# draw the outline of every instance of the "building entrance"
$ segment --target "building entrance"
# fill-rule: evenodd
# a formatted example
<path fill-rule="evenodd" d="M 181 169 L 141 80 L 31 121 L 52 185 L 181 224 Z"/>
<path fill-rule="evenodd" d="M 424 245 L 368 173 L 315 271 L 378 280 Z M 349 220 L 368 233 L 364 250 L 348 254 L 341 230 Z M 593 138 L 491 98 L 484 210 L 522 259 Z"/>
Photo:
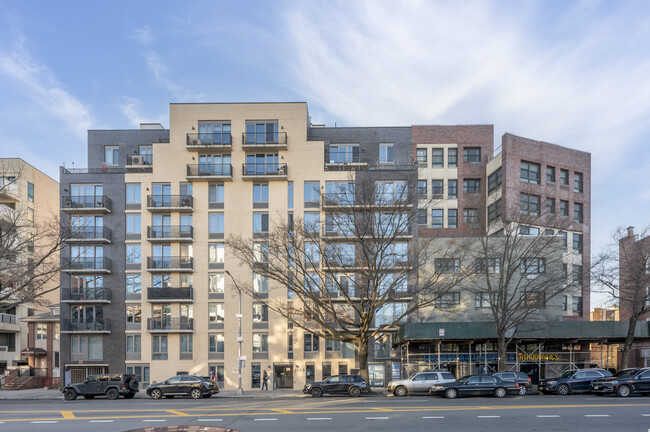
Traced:
<path fill-rule="evenodd" d="M 286 388 L 289 389 L 293 389 L 293 365 L 289 363 L 287 364 L 274 364 L 274 375 L 273 388 L 276 389 Z"/>

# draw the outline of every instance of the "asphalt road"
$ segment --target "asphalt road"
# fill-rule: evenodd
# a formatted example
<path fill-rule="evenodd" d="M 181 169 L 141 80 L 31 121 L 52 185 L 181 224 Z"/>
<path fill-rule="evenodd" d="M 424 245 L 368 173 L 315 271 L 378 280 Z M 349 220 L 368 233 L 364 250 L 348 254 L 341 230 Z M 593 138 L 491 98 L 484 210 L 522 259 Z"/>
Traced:
<path fill-rule="evenodd" d="M 555 396 L 547 395 L 529 395 L 499 399 L 491 397 L 448 399 L 425 397 L 362 397 L 355 399 L 348 397 L 257 399 L 216 397 L 198 400 L 184 399 L 162 400 L 139 399 L 110 401 L 105 399 L 67 401 L 45 400 L 28 401 L 8 400 L 0 402 L 0 431 L 52 431 L 81 432 L 124 431 L 132 429 L 179 425 L 197 425 L 227 427 L 244 432 L 261 431 L 389 431 L 409 429 L 413 431 L 435 430 L 470 431 L 583 431 L 650 431 L 650 397 L 631 397 L 626 399 L 588 395 Z"/>

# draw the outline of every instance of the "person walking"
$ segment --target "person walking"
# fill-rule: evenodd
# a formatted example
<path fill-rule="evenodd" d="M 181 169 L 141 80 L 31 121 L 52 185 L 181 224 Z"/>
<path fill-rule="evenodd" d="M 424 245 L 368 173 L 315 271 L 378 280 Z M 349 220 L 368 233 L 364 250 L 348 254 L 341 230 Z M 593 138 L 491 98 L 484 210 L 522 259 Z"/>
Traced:
<path fill-rule="evenodd" d="M 264 390 L 268 391 L 268 385 L 269 377 L 266 371 L 266 369 L 263 373 L 262 387 L 261 390 L 264 391 Z"/>

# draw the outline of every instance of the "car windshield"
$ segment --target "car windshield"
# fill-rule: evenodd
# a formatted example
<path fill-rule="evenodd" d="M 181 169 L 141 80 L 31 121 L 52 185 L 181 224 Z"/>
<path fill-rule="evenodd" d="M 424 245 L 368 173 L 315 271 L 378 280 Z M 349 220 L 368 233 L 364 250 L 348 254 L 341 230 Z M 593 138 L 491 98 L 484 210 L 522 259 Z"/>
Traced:
<path fill-rule="evenodd" d="M 632 377 L 639 371 L 636 369 L 627 369 L 619 371 L 617 373 L 613 375 L 614 377 L 619 378 L 627 378 Z"/>
<path fill-rule="evenodd" d="M 558 377 L 561 378 L 567 378 L 572 376 L 575 371 L 572 370 L 568 370 L 564 372 Z"/>
<path fill-rule="evenodd" d="M 469 375 L 462 377 L 458 379 L 458 382 L 463 383 L 467 381 L 471 376 Z"/>

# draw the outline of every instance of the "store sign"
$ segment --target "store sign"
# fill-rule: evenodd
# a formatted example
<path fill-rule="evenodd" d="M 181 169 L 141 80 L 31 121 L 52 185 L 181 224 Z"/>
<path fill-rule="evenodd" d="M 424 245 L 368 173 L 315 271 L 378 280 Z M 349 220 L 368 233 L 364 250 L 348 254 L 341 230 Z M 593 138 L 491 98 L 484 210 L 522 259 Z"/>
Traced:
<path fill-rule="evenodd" d="M 393 380 L 397 380 L 401 379 L 400 373 L 400 369 L 401 367 L 400 363 L 392 363 L 391 372 L 391 379 Z"/>
<path fill-rule="evenodd" d="M 445 330 L 444 328 L 440 328 L 439 331 L 439 337 L 444 337 L 445 335 Z"/>

